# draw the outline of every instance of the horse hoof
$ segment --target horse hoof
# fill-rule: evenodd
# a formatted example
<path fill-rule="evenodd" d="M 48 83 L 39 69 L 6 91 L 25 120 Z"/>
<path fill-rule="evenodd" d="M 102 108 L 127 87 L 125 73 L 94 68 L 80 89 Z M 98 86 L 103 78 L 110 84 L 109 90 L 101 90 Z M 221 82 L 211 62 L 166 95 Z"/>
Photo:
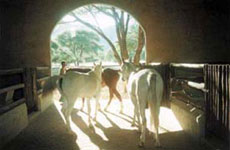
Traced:
<path fill-rule="evenodd" d="M 144 142 L 139 142 L 138 147 L 140 148 L 144 148 Z"/>

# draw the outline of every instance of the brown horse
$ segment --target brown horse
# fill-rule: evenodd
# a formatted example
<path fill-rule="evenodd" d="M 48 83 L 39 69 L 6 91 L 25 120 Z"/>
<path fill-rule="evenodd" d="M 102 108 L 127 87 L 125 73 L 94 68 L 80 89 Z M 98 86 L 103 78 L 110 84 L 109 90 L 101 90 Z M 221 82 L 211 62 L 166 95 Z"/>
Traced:
<path fill-rule="evenodd" d="M 123 108 L 122 99 L 120 94 L 117 90 L 117 83 L 120 77 L 119 73 L 120 71 L 121 70 L 117 70 L 109 68 L 105 68 L 104 70 L 103 68 L 102 77 L 102 87 L 103 87 L 107 86 L 109 89 L 110 96 L 109 101 L 105 108 L 105 110 L 106 112 L 111 102 L 113 97 L 114 97 L 115 94 L 116 96 L 119 100 L 121 105 L 120 104 L 121 109 L 120 107 L 120 113 L 123 113 Z M 86 68 L 72 68 L 67 71 L 75 71 L 85 73 L 89 72 L 92 69 Z M 82 106 L 81 111 L 84 107 L 84 101 L 85 101 L 83 97 L 82 100 Z"/>

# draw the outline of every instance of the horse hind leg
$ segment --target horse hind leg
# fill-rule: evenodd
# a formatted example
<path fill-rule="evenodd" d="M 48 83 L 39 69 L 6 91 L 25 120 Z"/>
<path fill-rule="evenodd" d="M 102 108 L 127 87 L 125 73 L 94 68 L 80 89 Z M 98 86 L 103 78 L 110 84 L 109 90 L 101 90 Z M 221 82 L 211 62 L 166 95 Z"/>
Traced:
<path fill-rule="evenodd" d="M 91 122 L 91 120 L 90 116 L 91 112 L 90 100 L 91 99 L 87 98 L 87 102 L 88 112 L 88 119 L 89 127 L 92 128 L 93 126 Z"/>
<path fill-rule="evenodd" d="M 85 99 L 83 96 L 82 101 L 82 106 L 80 110 L 83 111 L 84 107 Z"/>
<path fill-rule="evenodd" d="M 133 116 L 133 120 L 131 126 L 134 127 L 135 126 L 136 118 L 137 112 L 136 114 L 137 110 L 136 112 L 137 107 L 136 104 L 137 106 L 135 99 L 134 101 L 135 97 L 130 94 L 130 97 L 132 102 L 134 106 Z"/>
<path fill-rule="evenodd" d="M 151 113 L 150 116 L 151 118 L 150 119 L 154 121 L 152 122 L 151 120 L 151 127 L 153 123 L 154 127 L 155 133 L 155 137 L 156 143 L 155 142 L 156 147 L 160 147 L 161 145 L 160 146 L 159 133 L 159 114 L 160 106 L 156 106 L 156 104 L 155 104 L 151 101 L 149 101 L 150 113 Z"/>
<path fill-rule="evenodd" d="M 146 135 L 145 137 L 146 133 L 146 121 L 145 112 L 145 108 L 143 107 L 141 108 L 140 109 L 140 114 L 142 119 L 140 120 L 142 120 L 141 127 L 141 134 L 140 138 L 139 147 L 144 147 L 145 141 Z"/>
<path fill-rule="evenodd" d="M 65 120 L 67 124 L 67 113 L 68 101 L 66 100 L 64 100 L 63 103 L 61 110 L 62 113 L 65 119 Z M 62 98 L 64 98 L 63 96 Z"/>
<path fill-rule="evenodd" d="M 115 87 L 114 89 L 113 87 L 113 92 L 119 100 L 120 102 L 120 113 L 123 113 L 123 106 L 122 99 L 120 94 Z"/>
<path fill-rule="evenodd" d="M 160 147 L 159 134 L 159 110 L 155 110 L 157 111 L 155 112 L 153 118 L 154 116 L 154 123 L 155 133 L 156 131 L 155 135 L 156 143 L 156 147 Z"/>
<path fill-rule="evenodd" d="M 96 99 L 96 103 L 95 114 L 94 121 L 97 121 L 97 113 L 100 109 L 100 105 L 99 100 L 101 95 L 99 94 L 101 93 L 98 93 L 95 98 Z"/>
<path fill-rule="evenodd" d="M 74 100 L 69 99 L 65 98 L 67 99 L 65 100 L 62 108 L 62 112 L 64 116 L 67 127 L 69 132 L 71 131 L 70 123 L 71 115 L 72 110 L 74 106 Z"/>
<path fill-rule="evenodd" d="M 109 106 L 111 103 L 113 96 L 113 92 L 111 88 L 109 88 L 110 97 L 109 101 L 106 106 L 104 110 L 107 111 Z"/>
<path fill-rule="evenodd" d="M 131 126 L 135 126 L 136 119 L 137 117 L 138 125 L 138 130 L 141 131 L 140 120 L 140 114 L 138 110 L 138 106 L 136 97 L 132 95 L 130 96 L 134 106 L 134 114 L 133 121 Z"/>

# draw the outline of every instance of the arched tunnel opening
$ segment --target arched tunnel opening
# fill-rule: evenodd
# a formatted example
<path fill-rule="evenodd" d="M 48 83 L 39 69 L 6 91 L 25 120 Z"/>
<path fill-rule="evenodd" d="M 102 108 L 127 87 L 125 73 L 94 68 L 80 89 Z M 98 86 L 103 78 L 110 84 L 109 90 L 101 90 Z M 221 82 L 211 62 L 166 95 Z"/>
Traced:
<path fill-rule="evenodd" d="M 145 62 L 145 39 L 145 35 L 144 30 L 137 20 L 131 15 L 125 11 L 113 6 L 108 5 L 96 4 L 89 4 L 76 9 L 66 14 L 57 24 L 54 28 L 51 35 L 51 54 L 52 74 L 56 75 L 59 71 L 56 71 L 56 66 L 60 67 L 61 62 L 64 61 L 68 62 L 69 67 L 86 66 L 90 64 L 92 66 L 93 62 L 97 62 L 102 61 L 104 66 L 113 65 L 117 65 L 121 63 L 121 59 L 132 59 L 137 64 L 141 62 Z"/>

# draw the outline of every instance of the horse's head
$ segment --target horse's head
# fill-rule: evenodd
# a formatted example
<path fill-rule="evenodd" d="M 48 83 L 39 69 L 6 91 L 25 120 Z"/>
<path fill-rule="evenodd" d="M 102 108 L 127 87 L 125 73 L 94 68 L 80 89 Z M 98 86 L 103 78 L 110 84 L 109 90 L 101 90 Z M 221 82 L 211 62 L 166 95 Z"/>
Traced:
<path fill-rule="evenodd" d="M 99 77 L 101 78 L 102 70 L 102 63 L 100 61 L 100 64 L 95 64 L 94 62 L 94 70 L 93 68 L 94 71 L 98 76 Z"/>
<path fill-rule="evenodd" d="M 133 72 L 137 70 L 135 65 L 134 64 L 130 62 L 125 62 L 123 59 L 122 61 L 121 68 L 122 80 L 124 81 L 128 81 L 129 77 L 132 71 Z"/>

